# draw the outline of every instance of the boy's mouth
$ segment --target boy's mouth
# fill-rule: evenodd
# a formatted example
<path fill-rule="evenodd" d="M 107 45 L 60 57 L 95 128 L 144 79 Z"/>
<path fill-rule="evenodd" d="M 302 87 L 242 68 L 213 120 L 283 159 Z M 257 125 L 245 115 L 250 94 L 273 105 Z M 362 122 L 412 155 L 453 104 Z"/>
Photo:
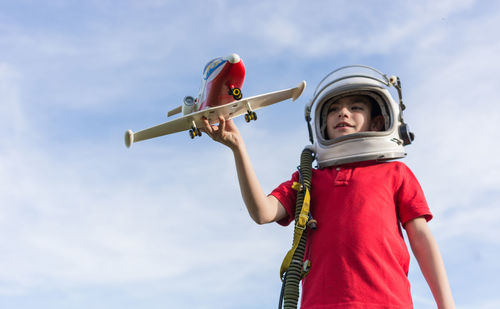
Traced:
<path fill-rule="evenodd" d="M 342 122 L 338 123 L 335 127 L 335 128 L 348 127 L 353 127 L 352 125 L 346 122 Z"/>

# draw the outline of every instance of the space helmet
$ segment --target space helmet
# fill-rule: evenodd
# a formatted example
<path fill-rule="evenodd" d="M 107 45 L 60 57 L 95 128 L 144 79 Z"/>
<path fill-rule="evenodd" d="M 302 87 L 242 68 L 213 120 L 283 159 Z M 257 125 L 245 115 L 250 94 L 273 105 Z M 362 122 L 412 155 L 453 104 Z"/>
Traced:
<path fill-rule="evenodd" d="M 376 160 L 381 161 L 400 158 L 407 156 L 404 147 L 413 141 L 414 135 L 409 129 L 408 125 L 404 122 L 402 113 L 405 108 L 402 98 L 401 83 L 399 77 L 386 75 L 371 67 L 359 65 L 353 65 L 340 68 L 329 73 L 318 85 L 310 102 L 306 105 L 305 112 L 306 121 L 308 122 L 309 134 L 312 145 L 308 147 L 313 151 L 319 168 L 356 162 Z M 326 118 L 330 104 L 348 96 L 364 96 L 368 97 L 373 109 L 384 118 L 383 127 L 380 131 L 371 131 L 359 132 L 335 138 L 329 139 L 326 132 Z M 398 101 L 394 100 L 391 90 L 397 95 Z"/>

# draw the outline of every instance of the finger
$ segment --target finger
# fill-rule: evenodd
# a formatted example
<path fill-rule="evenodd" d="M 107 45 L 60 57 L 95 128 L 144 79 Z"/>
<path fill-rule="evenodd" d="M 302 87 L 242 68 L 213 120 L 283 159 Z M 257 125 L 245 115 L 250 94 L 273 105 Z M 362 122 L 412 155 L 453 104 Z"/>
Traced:
<path fill-rule="evenodd" d="M 209 122 L 207 118 L 205 117 L 203 117 L 202 120 L 203 120 L 204 128 L 202 129 L 205 133 L 209 134 L 209 135 L 213 133 L 213 131 L 212 127 Z"/>
<path fill-rule="evenodd" d="M 221 133 L 225 132 L 226 123 L 225 119 L 221 116 L 219 116 L 220 129 Z"/>
<path fill-rule="evenodd" d="M 228 128 L 232 128 L 234 124 L 233 119 L 229 119 L 227 120 L 226 121 L 226 127 Z"/>
<path fill-rule="evenodd" d="M 237 132 L 235 133 L 239 132 L 237 127 L 234 121 L 232 120 L 234 119 L 230 119 L 226 121 L 226 130 L 230 131 L 231 132 Z"/>

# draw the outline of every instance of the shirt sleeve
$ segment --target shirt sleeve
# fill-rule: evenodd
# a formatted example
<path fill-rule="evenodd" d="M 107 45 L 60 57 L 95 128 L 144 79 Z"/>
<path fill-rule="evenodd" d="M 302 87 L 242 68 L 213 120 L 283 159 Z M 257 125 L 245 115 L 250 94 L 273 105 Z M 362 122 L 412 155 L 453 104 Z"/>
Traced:
<path fill-rule="evenodd" d="M 423 191 L 417 179 L 410 169 L 406 165 L 401 163 L 400 176 L 401 174 L 401 181 L 396 194 L 396 202 L 399 218 L 403 226 L 409 221 L 418 217 L 424 217 L 427 221 L 431 220 L 433 216 L 429 208 Z"/>
<path fill-rule="evenodd" d="M 292 188 L 292 184 L 298 180 L 298 172 L 295 172 L 290 180 L 284 182 L 274 189 L 270 194 L 277 198 L 284 207 L 288 215 L 287 217 L 276 222 L 279 224 L 285 226 L 289 225 L 295 218 L 295 209 L 297 192 Z"/>

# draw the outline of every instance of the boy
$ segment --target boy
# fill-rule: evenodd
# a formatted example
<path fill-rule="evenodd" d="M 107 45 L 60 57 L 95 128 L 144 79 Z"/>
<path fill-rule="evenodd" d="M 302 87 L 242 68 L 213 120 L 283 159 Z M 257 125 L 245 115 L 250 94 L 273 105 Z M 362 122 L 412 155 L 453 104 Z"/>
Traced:
<path fill-rule="evenodd" d="M 317 158 L 320 169 L 313 170 L 311 189 L 311 211 L 318 224 L 318 229 L 308 234 L 306 257 L 312 263 L 310 273 L 304 278 L 301 309 L 328 308 L 412 308 L 409 282 L 407 278 L 409 258 L 400 227 L 400 223 L 406 231 L 413 252 L 434 296 L 438 308 L 455 308 L 443 263 L 436 243 L 426 223 L 432 217 L 419 184 L 411 172 L 403 163 L 397 162 L 382 163 L 372 159 L 401 157 L 396 150 L 373 150 L 373 142 L 383 144 L 382 139 L 391 138 L 393 145 L 397 126 L 404 125 L 391 99 L 368 79 L 358 83 L 357 74 L 350 84 L 329 83 L 314 95 L 311 105 L 317 102 L 315 125 Z M 220 118 L 219 126 L 210 125 L 206 120 L 204 131 L 213 139 L 229 147 L 233 151 L 242 196 L 251 217 L 258 224 L 273 222 L 286 225 L 294 220 L 296 192 L 291 188 L 291 184 L 298 179 L 298 172 L 268 195 L 264 193 L 257 179 L 240 133 L 232 121 Z"/>

